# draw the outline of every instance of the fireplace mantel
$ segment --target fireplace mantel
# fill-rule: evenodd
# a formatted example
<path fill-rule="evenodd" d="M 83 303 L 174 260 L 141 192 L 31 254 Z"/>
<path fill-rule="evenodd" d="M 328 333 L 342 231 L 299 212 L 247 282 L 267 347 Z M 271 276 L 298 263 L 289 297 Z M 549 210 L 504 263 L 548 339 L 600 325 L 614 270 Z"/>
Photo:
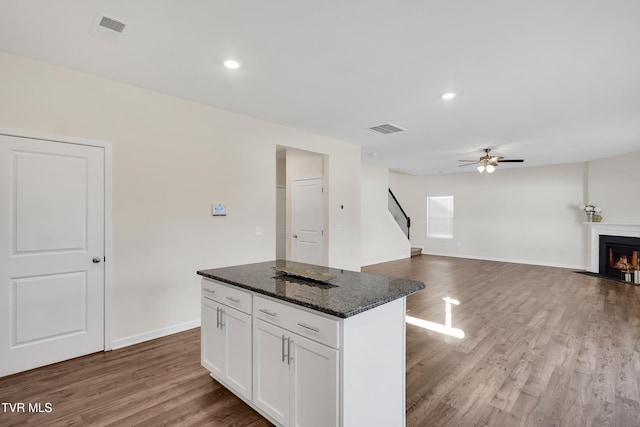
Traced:
<path fill-rule="evenodd" d="M 588 271 L 595 273 L 599 273 L 599 236 L 602 235 L 621 236 L 634 237 L 640 237 L 640 224 L 601 223 L 592 222 L 587 223 L 589 230 L 589 258 Z"/>

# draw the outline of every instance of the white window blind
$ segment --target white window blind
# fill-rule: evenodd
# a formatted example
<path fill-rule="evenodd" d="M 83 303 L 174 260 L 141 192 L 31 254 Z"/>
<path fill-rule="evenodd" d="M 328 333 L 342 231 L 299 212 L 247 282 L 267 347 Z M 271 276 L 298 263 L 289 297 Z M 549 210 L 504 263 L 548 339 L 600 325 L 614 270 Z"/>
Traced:
<path fill-rule="evenodd" d="M 441 196 L 437 197 L 427 197 L 427 237 L 434 238 L 453 238 L 453 223 L 454 203 L 453 196 Z"/>

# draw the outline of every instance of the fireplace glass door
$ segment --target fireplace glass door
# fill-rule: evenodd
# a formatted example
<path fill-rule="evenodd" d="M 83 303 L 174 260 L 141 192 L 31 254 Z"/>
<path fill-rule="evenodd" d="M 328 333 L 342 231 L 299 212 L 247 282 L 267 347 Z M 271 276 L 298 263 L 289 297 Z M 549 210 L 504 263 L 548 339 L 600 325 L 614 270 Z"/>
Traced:
<path fill-rule="evenodd" d="M 600 266 L 599 273 L 620 279 L 625 272 L 632 272 L 635 270 L 640 270 L 640 238 L 616 236 L 612 236 L 600 235 Z"/>

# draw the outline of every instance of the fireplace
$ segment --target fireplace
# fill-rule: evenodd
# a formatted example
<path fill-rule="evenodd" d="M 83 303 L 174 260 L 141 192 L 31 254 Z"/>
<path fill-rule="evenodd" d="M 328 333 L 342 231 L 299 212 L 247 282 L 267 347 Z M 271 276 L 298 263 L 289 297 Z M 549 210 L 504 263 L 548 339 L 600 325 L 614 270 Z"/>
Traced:
<path fill-rule="evenodd" d="M 589 230 L 589 242 L 587 258 L 587 271 L 598 274 L 604 275 L 620 280 L 634 282 L 636 270 L 640 280 L 640 270 L 638 270 L 638 263 L 640 256 L 640 224 L 587 223 Z M 622 276 L 625 271 L 629 272 L 630 277 Z"/>
<path fill-rule="evenodd" d="M 605 275 L 625 280 L 624 274 L 629 274 L 632 278 L 635 270 L 640 270 L 640 238 L 634 237 L 613 236 L 607 235 L 599 235 L 599 273 Z"/>

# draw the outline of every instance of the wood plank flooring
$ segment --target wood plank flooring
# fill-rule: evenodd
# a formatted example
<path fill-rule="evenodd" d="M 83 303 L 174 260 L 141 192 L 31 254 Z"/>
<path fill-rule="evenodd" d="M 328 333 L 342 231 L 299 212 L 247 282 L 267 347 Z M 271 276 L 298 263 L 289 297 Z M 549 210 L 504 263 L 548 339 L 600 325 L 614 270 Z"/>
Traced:
<path fill-rule="evenodd" d="M 452 307 L 452 327 L 464 330 L 465 338 L 459 339 L 407 324 L 407 426 L 640 426 L 640 287 L 584 275 L 565 269 L 423 255 L 419 257 L 368 267 L 364 271 L 420 280 L 426 283 L 426 289 L 409 297 L 407 301 L 408 315 L 441 324 L 445 323 L 445 296 L 457 300 L 461 303 Z"/>
<path fill-rule="evenodd" d="M 165 425 L 188 426 L 239 426 L 264 427 L 272 425 L 234 395 L 211 378 L 206 370 L 200 366 L 200 328 L 105 353 L 98 353 L 14 375 L 0 379 L 0 402 L 15 403 L 32 403 L 51 404 L 51 412 L 31 413 L 18 412 L 13 413 L 0 407 L 0 426 L 156 426 Z"/>
<path fill-rule="evenodd" d="M 407 426 L 640 426 L 640 287 L 583 275 L 565 269 L 421 255 L 417 257 L 368 267 L 363 271 L 419 280 L 428 284 L 426 289 L 407 298 L 408 315 L 439 324 L 445 324 L 445 296 L 458 300 L 460 305 L 451 305 L 451 327 L 463 330 L 465 337 L 461 339 L 407 324 Z M 32 403 L 51 404 L 51 413 L 11 413 L 9 407 L 0 406 L 0 426 L 36 425 L 41 426 L 147 426 L 168 425 L 191 426 L 270 426 L 267 421 L 212 379 L 200 365 L 199 328 L 190 331 L 110 352 L 95 354 L 0 379 L 0 403 Z"/>

